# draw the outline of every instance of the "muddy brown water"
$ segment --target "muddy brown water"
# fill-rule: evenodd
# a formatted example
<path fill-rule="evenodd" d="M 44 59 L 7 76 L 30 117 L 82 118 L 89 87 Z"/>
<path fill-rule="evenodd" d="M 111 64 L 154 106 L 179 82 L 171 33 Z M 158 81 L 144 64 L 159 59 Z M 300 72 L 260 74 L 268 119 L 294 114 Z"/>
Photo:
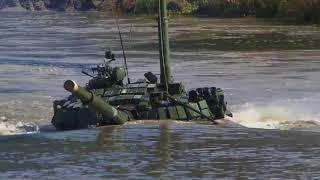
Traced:
<path fill-rule="evenodd" d="M 303 26 L 281 25 L 254 19 L 214 19 L 175 17 L 171 19 L 170 28 L 172 51 L 172 66 L 175 80 L 184 82 L 187 89 L 216 86 L 225 89 L 229 106 L 235 115 L 233 121 L 246 127 L 222 127 L 199 124 L 179 123 L 140 123 L 96 129 L 62 132 L 41 132 L 33 133 L 35 124 L 40 126 L 49 124 L 52 114 L 52 101 L 67 95 L 62 86 L 64 80 L 73 79 L 83 84 L 89 79 L 80 74 L 82 68 L 102 62 L 104 49 L 111 47 L 119 58 L 116 64 L 122 64 L 120 47 L 113 19 L 103 14 L 93 12 L 85 13 L 52 13 L 0 12 L 0 135 L 0 179 L 57 179 L 66 178 L 89 179 L 121 178 L 140 179 L 194 179 L 198 178 L 215 179 L 318 179 L 320 175 L 319 157 L 320 153 L 319 112 L 320 41 L 320 28 L 316 26 Z M 146 70 L 159 73 L 156 29 L 154 19 L 149 17 L 123 18 L 119 19 L 127 49 L 129 72 L 132 79 L 140 79 Z"/>

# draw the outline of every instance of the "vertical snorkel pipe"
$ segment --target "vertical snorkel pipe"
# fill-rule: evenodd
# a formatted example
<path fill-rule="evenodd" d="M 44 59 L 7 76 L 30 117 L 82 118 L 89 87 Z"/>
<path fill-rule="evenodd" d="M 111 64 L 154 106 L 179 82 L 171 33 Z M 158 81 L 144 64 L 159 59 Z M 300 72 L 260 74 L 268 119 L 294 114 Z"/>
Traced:
<path fill-rule="evenodd" d="M 159 0 L 158 9 L 159 9 L 158 12 L 158 20 L 157 18 L 158 24 L 158 37 L 159 35 L 158 39 L 159 49 L 160 71 L 160 80 L 161 84 L 165 85 L 166 83 L 164 67 L 164 62 L 163 45 L 162 26 L 161 28 L 162 24 L 162 23 L 160 7 L 160 0 Z"/>
<path fill-rule="evenodd" d="M 167 91 L 168 89 L 168 85 L 172 83 L 171 67 L 170 58 L 170 49 L 168 31 L 168 19 L 167 4 L 167 0 L 159 0 L 159 14 L 158 25 L 159 33 L 160 61 L 160 65 L 161 75 L 160 80 L 161 78 L 161 84 L 165 84 Z"/>

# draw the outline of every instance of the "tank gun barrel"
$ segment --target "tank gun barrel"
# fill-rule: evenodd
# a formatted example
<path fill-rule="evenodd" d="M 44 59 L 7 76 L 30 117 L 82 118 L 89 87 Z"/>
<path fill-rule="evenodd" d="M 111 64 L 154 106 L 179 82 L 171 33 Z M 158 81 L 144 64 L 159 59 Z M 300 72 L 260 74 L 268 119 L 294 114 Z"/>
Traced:
<path fill-rule="evenodd" d="M 67 80 L 64 84 L 64 88 L 82 101 L 82 103 L 87 105 L 103 115 L 106 118 L 113 121 L 116 125 L 120 125 L 125 123 L 128 119 L 128 115 L 124 112 L 118 110 L 112 106 L 100 97 L 94 95 L 92 92 L 88 91 L 84 88 L 79 86 L 76 82 L 71 80 Z"/>

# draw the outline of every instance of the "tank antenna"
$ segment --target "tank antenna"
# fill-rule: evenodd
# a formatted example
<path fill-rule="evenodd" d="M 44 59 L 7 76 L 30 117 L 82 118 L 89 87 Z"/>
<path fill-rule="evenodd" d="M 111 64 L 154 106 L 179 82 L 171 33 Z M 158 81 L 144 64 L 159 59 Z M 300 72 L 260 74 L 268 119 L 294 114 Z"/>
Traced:
<path fill-rule="evenodd" d="M 114 19 L 115 17 L 115 21 L 117 28 L 119 37 L 122 50 L 124 61 L 125 68 L 127 72 L 127 78 L 128 84 L 130 84 L 129 71 L 128 72 L 127 60 L 125 51 L 123 41 L 122 35 L 119 24 L 119 17 L 116 15 L 115 14 L 113 7 L 111 7 L 111 9 Z"/>

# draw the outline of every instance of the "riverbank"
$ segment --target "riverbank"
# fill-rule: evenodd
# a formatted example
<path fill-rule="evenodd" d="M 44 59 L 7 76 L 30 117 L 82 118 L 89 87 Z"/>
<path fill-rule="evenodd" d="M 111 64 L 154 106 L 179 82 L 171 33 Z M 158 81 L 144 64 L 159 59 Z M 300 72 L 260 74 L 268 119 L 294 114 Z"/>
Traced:
<path fill-rule="evenodd" d="M 274 19 L 285 22 L 296 23 L 320 24 L 320 0 L 170 0 L 168 4 L 169 11 L 174 14 L 179 14 L 199 16 L 218 17 L 228 17 L 237 18 L 250 16 L 260 18 L 267 18 Z M 136 2 L 134 10 L 133 8 L 129 9 L 131 13 L 146 13 L 151 14 L 157 11 L 157 0 L 122 0 L 122 2 Z M 129 3 L 121 3 L 125 5 Z"/>
<path fill-rule="evenodd" d="M 260 18 L 269 18 L 284 22 L 304 24 L 320 24 L 320 0 L 240 0 L 168 0 L 168 8 L 170 13 L 178 15 L 198 16 L 235 18 L 236 17 L 245 17 L 250 16 Z M 40 11 L 50 10 L 57 11 L 83 11 L 94 10 L 106 12 L 116 11 L 120 13 L 132 15 L 140 14 L 149 15 L 154 15 L 157 11 L 158 0 L 0 0 L 0 10 L 5 10 L 12 9 L 17 10 Z"/>

